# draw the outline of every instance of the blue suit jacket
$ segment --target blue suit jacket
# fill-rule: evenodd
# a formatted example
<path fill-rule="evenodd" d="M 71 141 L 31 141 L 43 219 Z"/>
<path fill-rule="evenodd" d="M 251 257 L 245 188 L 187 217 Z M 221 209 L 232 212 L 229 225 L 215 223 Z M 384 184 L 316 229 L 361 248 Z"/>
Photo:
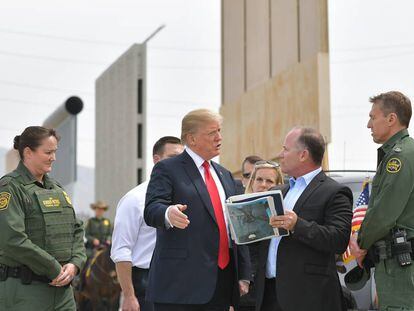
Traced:
<path fill-rule="evenodd" d="M 159 303 L 184 304 L 205 304 L 212 298 L 216 284 L 217 274 L 217 262 L 219 243 L 219 232 L 209 194 L 203 179 L 191 157 L 185 152 L 175 157 L 158 162 L 154 167 L 148 187 L 146 198 L 146 206 L 144 212 L 144 218 L 147 224 L 157 228 L 157 240 L 150 268 L 149 278 L 147 290 L 147 300 Z M 187 208 L 184 213 L 188 215 L 191 224 L 185 229 L 171 228 L 167 229 L 165 225 L 165 214 L 167 207 L 174 204 L 186 204 Z M 236 279 L 250 279 L 250 267 L 247 248 L 237 246 L 231 241 Z M 230 172 L 216 163 L 212 162 L 213 167 L 217 173 L 227 197 L 236 194 L 235 182 Z M 238 298 L 238 289 L 237 282 L 234 282 L 234 299 Z"/>

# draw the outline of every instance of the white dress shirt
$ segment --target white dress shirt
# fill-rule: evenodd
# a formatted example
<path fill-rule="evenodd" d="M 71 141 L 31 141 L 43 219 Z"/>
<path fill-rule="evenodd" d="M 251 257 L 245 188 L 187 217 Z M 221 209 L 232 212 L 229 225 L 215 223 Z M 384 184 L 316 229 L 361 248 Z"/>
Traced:
<path fill-rule="evenodd" d="M 131 262 L 133 266 L 148 270 L 156 242 L 156 229 L 147 225 L 144 220 L 144 216 L 145 198 L 149 181 L 146 181 L 129 191 L 119 202 L 117 207 L 112 238 L 111 258 L 115 263 L 123 261 Z"/>
<path fill-rule="evenodd" d="M 319 168 L 295 179 L 290 177 L 289 181 L 290 187 L 284 199 L 284 209 L 292 211 L 297 201 L 303 192 L 316 175 L 320 173 L 322 169 Z M 266 278 L 272 278 L 276 277 L 276 267 L 278 247 L 280 242 L 283 237 L 276 237 L 271 239 L 269 246 L 267 262 L 266 267 Z"/>

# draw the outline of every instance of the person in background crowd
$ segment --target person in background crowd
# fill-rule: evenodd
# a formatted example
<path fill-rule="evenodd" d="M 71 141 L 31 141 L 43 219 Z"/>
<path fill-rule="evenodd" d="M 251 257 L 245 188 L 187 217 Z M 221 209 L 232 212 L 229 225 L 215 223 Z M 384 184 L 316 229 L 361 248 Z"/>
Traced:
<path fill-rule="evenodd" d="M 110 220 L 104 217 L 104 213 L 108 210 L 109 206 L 102 201 L 98 200 L 96 203 L 90 204 L 91 209 L 93 209 L 95 213 L 95 217 L 90 218 L 87 223 L 85 229 L 86 244 L 87 256 L 89 258 L 93 255 L 93 251 L 100 246 L 105 245 L 109 246 L 111 244 L 112 226 Z"/>
<path fill-rule="evenodd" d="M 52 169 L 52 165 L 56 158 L 56 154 L 59 138 L 55 130 L 39 126 L 30 126 L 14 139 L 14 149 L 18 150 L 21 159 L 16 169 L 0 179 L 0 310 L 25 310 L 76 310 L 71 282 L 75 276 L 82 268 L 86 260 L 85 249 L 83 240 L 84 232 L 82 222 L 76 218 L 75 212 L 70 198 L 59 183 L 48 176 Z"/>
<path fill-rule="evenodd" d="M 246 193 L 264 192 L 278 185 L 283 185 L 283 175 L 277 162 L 260 160 L 255 162 L 251 174 L 250 178 L 246 186 Z M 251 266 L 253 282 L 250 282 L 249 293 L 241 297 L 239 311 L 254 311 L 256 304 L 256 291 L 257 275 L 259 260 L 260 249 L 262 244 L 269 244 L 264 241 L 248 244 Z"/>
<path fill-rule="evenodd" d="M 254 166 L 252 171 L 251 176 L 246 187 L 245 193 L 251 193 L 268 191 L 269 190 L 277 185 L 283 185 L 283 174 L 280 168 L 279 164 L 273 161 L 260 160 L 256 162 Z"/>
<path fill-rule="evenodd" d="M 242 175 L 242 183 L 244 188 L 246 188 L 251 176 L 251 174 L 254 168 L 254 166 L 258 161 L 262 161 L 264 160 L 260 157 L 256 155 L 250 155 L 245 158 L 242 163 L 242 171 L 241 169 Z"/>
<path fill-rule="evenodd" d="M 144 216 L 145 197 L 148 185 L 147 180 L 131 190 L 119 201 L 115 217 L 111 258 L 115 263 L 118 277 L 123 293 L 123 302 L 121 307 L 122 311 L 153 311 L 153 304 L 145 300 L 149 269 L 152 256 L 156 241 L 156 230 L 145 223 Z M 183 147 L 179 138 L 171 136 L 164 136 L 157 141 L 153 147 L 153 163 L 155 164 L 165 159 L 173 157 L 183 152 Z"/>

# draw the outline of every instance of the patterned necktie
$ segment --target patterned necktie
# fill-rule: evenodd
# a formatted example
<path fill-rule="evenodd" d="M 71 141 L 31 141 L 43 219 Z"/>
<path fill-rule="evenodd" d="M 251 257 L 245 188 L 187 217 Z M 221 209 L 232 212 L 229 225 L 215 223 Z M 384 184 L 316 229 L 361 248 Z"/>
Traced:
<path fill-rule="evenodd" d="M 226 226 L 223 213 L 222 205 L 217 186 L 210 172 L 210 164 L 206 161 L 201 165 L 204 167 L 204 171 L 205 181 L 210 197 L 213 206 L 216 219 L 219 230 L 219 244 L 218 265 L 222 270 L 228 265 L 229 261 L 229 244 Z"/>

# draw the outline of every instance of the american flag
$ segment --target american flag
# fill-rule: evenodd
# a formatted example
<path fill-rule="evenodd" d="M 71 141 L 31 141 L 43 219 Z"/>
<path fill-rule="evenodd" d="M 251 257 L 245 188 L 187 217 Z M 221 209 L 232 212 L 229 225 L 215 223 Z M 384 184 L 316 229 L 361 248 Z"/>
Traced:
<path fill-rule="evenodd" d="M 362 223 L 366 213 L 369 201 L 369 182 L 368 180 L 363 183 L 362 187 L 362 191 L 358 198 L 357 203 L 356 201 L 356 206 L 353 212 L 352 224 L 351 235 L 360 229 Z M 343 255 L 343 260 L 345 264 L 356 258 L 351 255 L 349 245 L 347 249 Z"/>

